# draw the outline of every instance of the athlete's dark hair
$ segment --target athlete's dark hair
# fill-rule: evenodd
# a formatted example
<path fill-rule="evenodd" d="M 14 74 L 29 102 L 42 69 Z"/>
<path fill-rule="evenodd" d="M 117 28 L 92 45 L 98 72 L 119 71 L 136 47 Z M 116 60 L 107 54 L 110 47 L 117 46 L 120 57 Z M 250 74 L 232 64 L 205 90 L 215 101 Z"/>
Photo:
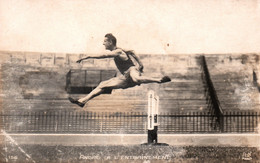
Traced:
<path fill-rule="evenodd" d="M 116 45 L 117 41 L 116 37 L 112 35 L 114 34 L 111 33 L 109 33 L 104 36 L 107 38 L 108 38 L 108 40 L 112 41 L 113 45 Z"/>

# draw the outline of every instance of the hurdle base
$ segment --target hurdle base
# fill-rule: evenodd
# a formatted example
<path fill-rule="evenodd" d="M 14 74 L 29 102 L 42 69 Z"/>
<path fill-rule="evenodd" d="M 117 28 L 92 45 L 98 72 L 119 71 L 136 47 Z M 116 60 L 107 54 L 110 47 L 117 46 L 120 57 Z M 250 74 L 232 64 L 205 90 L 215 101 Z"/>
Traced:
<path fill-rule="evenodd" d="M 152 130 L 148 130 L 147 135 L 147 143 L 141 144 L 144 145 L 159 146 L 169 146 L 168 144 L 164 143 L 158 143 L 158 126 L 154 126 L 154 129 Z"/>
<path fill-rule="evenodd" d="M 141 144 L 141 146 L 169 146 L 169 144 L 165 143 L 145 143 Z"/>

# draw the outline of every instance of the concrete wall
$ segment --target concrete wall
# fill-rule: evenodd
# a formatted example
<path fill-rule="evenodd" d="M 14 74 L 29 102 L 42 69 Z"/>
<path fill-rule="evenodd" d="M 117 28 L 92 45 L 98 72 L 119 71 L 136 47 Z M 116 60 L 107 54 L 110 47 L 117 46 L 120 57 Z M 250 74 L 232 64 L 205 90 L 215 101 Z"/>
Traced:
<path fill-rule="evenodd" d="M 89 60 L 77 65 L 76 60 L 85 56 L 78 54 L 52 53 L 16 52 L 5 52 L 0 52 L 1 58 L 0 62 L 1 66 L 1 101 L 2 108 L 9 110 L 24 109 L 24 110 L 37 109 L 41 110 L 58 109 L 78 109 L 78 107 L 68 103 L 67 97 L 70 96 L 65 90 L 67 72 L 71 69 L 116 69 L 112 59 L 93 60 Z M 164 75 L 168 75 L 172 78 L 172 82 L 160 85 L 154 84 L 143 85 L 124 90 L 114 90 L 111 95 L 103 95 L 96 98 L 88 104 L 87 108 L 93 111 L 123 111 L 141 111 L 146 111 L 147 103 L 147 91 L 152 88 L 160 97 L 161 111 L 207 111 L 207 104 L 204 95 L 204 85 L 201 79 L 201 70 L 196 58 L 200 55 L 153 55 L 143 54 L 139 56 L 144 64 L 144 74 L 148 76 L 159 77 Z M 224 91 L 218 91 L 220 99 L 224 99 L 228 96 L 232 97 L 234 101 L 228 102 L 222 101 L 226 107 L 230 106 L 236 106 L 231 109 L 241 109 L 235 105 L 240 105 L 241 98 L 250 98 L 255 101 L 256 105 L 252 106 L 248 104 L 246 109 L 255 108 L 259 103 L 256 87 L 252 86 L 253 80 L 252 71 L 254 70 L 259 74 L 259 54 L 243 54 L 237 55 L 227 54 L 217 55 L 206 55 L 210 72 L 216 85 L 223 85 L 216 88 Z M 227 79 L 225 75 L 235 74 L 232 72 L 237 72 L 234 77 L 242 79 L 238 81 L 251 83 L 252 87 L 251 91 L 240 96 L 241 92 L 245 88 L 245 84 L 237 84 L 232 82 L 231 77 L 229 84 L 236 84 L 236 89 L 226 87 L 224 82 L 216 82 L 222 75 L 221 81 Z M 76 98 L 85 96 L 81 94 L 71 95 Z M 238 91 L 233 94 L 232 91 Z M 114 107 L 116 103 L 117 107 Z"/>
<path fill-rule="evenodd" d="M 260 65 L 259 61 L 260 57 L 259 54 L 252 54 L 230 55 L 225 55 L 207 55 L 206 59 L 207 61 L 211 77 L 219 98 L 221 105 L 225 111 L 230 111 L 238 109 L 239 110 L 255 110 L 259 111 L 260 105 L 260 98 L 259 94 L 260 90 L 260 80 L 255 80 L 260 77 Z"/>
<path fill-rule="evenodd" d="M 20 52 L 0 52 L 1 58 L 2 88 L 3 104 L 3 108 L 8 110 L 19 109 L 38 109 L 42 110 L 51 109 L 59 109 L 78 108 L 68 102 L 67 97 L 70 96 L 65 90 L 66 80 L 66 75 L 70 69 L 92 69 L 99 70 L 116 69 L 113 59 L 88 60 L 79 64 L 75 61 L 85 56 L 78 54 L 66 54 L 44 53 Z M 148 76 L 161 78 L 164 75 L 169 75 L 176 82 L 162 85 L 154 84 L 144 85 L 124 90 L 114 90 L 111 95 L 103 95 L 96 98 L 88 104 L 88 108 L 98 111 L 122 111 L 122 107 L 126 111 L 146 111 L 147 103 L 147 93 L 149 89 L 153 89 L 161 98 L 161 105 L 167 112 L 169 109 L 180 110 L 187 108 L 191 110 L 197 110 L 200 108 L 206 108 L 203 92 L 203 85 L 200 78 L 200 69 L 194 56 L 188 55 L 177 56 L 171 55 L 139 55 L 144 65 L 144 74 Z M 184 101 L 196 95 L 198 104 L 194 103 L 194 107 L 190 107 L 190 103 Z M 85 95 L 71 95 L 77 98 Z M 114 107 L 116 101 L 118 106 Z M 195 81 L 192 85 L 190 81 Z"/>
<path fill-rule="evenodd" d="M 28 52 L 12 52 L 0 51 L 1 58 L 0 62 L 3 64 L 4 63 L 8 63 L 28 65 L 34 66 L 53 67 L 62 67 L 79 68 L 92 67 L 103 68 L 107 68 L 111 67 L 114 68 L 114 63 L 111 59 L 93 60 L 88 60 L 83 62 L 85 63 L 78 64 L 75 62 L 79 59 L 87 55 L 78 54 L 58 53 L 50 53 Z M 151 64 L 159 63 L 159 65 L 163 64 L 163 62 L 170 62 L 175 63 L 178 65 L 182 65 L 182 67 L 192 66 L 196 65 L 196 62 L 193 55 L 155 55 L 143 54 L 139 56 L 146 66 L 148 66 Z M 172 66 L 169 67 L 173 68 Z"/>

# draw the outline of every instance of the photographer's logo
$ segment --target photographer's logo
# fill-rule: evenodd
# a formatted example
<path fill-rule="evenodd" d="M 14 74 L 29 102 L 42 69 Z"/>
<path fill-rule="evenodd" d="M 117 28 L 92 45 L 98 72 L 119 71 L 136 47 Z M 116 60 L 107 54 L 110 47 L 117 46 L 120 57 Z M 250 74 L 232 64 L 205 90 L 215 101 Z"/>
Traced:
<path fill-rule="evenodd" d="M 252 160 L 252 152 L 246 152 L 248 153 L 244 152 L 243 152 L 242 156 L 242 160 Z"/>

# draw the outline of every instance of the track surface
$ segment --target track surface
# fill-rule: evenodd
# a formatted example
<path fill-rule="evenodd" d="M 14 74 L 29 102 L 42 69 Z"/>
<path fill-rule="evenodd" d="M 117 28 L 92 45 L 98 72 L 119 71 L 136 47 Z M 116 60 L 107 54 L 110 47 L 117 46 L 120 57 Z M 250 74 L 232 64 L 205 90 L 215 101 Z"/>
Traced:
<path fill-rule="evenodd" d="M 19 145 L 31 158 L 29 158 L 23 153 L 18 149 L 16 145 L 8 142 L 1 146 L 0 151 L 1 153 L 0 158 L 0 162 L 17 162 L 21 163 L 26 162 L 93 162 L 143 162 L 149 163 L 166 162 L 237 162 L 255 162 L 259 161 L 260 157 L 260 150 L 256 148 L 252 147 L 196 147 L 188 146 L 184 147 L 164 146 L 146 146 L 142 145 L 128 146 L 55 146 L 33 145 Z"/>

